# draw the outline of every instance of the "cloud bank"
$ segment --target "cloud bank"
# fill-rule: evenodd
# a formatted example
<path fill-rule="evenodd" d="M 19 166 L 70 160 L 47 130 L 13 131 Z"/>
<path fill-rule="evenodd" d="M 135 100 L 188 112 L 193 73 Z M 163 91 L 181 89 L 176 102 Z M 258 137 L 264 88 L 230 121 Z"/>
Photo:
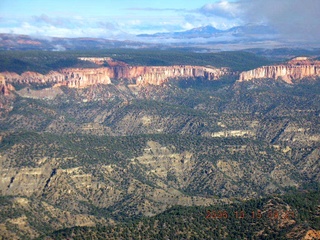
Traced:
<path fill-rule="evenodd" d="M 235 20 L 243 24 L 263 24 L 271 26 L 279 32 L 284 40 L 313 41 L 315 42 L 320 40 L 320 31 L 318 30 L 320 26 L 320 0 L 245 0 L 241 0 L 234 2 L 224 0 L 219 2 L 211 4 L 206 4 L 198 11 L 205 16 L 225 18 L 226 21 Z"/>
<path fill-rule="evenodd" d="M 241 11 L 239 5 L 239 3 L 235 2 L 230 2 L 223 0 L 225 1 L 216 2 L 218 3 L 208 4 L 204 5 L 203 7 L 199 9 L 199 12 L 207 16 L 215 16 L 224 18 L 229 19 L 237 18 L 241 15 Z"/>
<path fill-rule="evenodd" d="M 270 0 L 266 1 L 262 0 L 253 0 L 241 2 L 241 6 L 245 7 L 244 18 L 250 22 L 264 22 L 275 28 L 282 34 L 284 38 L 291 39 L 316 41 L 320 40 L 320 31 L 318 30 L 320 26 L 320 0 Z"/>
<path fill-rule="evenodd" d="M 196 9 L 185 9 L 181 0 L 181 8 L 171 8 L 165 5 L 163 8 L 149 7 L 138 7 L 124 8 L 122 14 L 116 17 L 100 16 L 93 16 L 89 18 L 74 14 L 65 14 L 61 17 L 52 13 L 45 13 L 35 16 L 31 16 L 17 17 L 5 15 L 0 17 L 0 32 L 43 36 L 64 37 L 93 37 L 106 38 L 120 40 L 134 40 L 134 35 L 145 33 L 168 32 L 189 30 L 193 28 L 209 25 L 219 29 L 226 29 L 237 26 L 246 24 L 255 25 L 259 24 L 268 25 L 278 31 L 283 42 L 289 41 L 314 42 L 320 41 L 320 31 L 318 30 L 320 26 L 320 0 L 222 0 L 208 3 Z"/>

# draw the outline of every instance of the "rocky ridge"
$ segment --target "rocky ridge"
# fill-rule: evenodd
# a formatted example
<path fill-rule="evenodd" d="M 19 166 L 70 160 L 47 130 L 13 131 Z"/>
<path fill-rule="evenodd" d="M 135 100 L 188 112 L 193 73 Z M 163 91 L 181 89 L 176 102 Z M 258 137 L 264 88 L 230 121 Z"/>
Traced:
<path fill-rule="evenodd" d="M 127 79 L 138 85 L 145 85 L 149 84 L 154 85 L 160 85 L 172 78 L 194 78 L 201 77 L 210 80 L 218 80 L 221 76 L 233 74 L 228 68 L 220 68 L 196 66 L 186 66 L 182 65 L 172 66 L 129 66 L 122 62 L 113 61 L 111 58 L 80 58 L 81 60 L 90 61 L 99 65 L 106 63 L 110 66 L 109 67 L 87 68 L 65 68 L 58 71 L 51 71 L 45 75 L 35 72 L 26 71 L 20 75 L 16 73 L 10 72 L 4 72 L 0 73 L 2 81 L 1 85 L 5 85 L 5 83 L 28 84 L 46 84 L 50 83 L 55 86 L 66 86 L 72 88 L 83 88 L 97 84 L 111 84 L 111 79 L 121 80 L 122 79 Z M 7 89 L 2 91 L 8 93 Z"/>
<path fill-rule="evenodd" d="M 241 73 L 239 80 L 241 82 L 245 81 L 249 81 L 253 79 L 258 79 L 269 78 L 276 79 L 280 78 L 284 81 L 290 84 L 292 83 L 292 80 L 299 80 L 306 77 L 313 77 L 320 76 L 320 61 L 316 61 L 310 58 L 306 57 L 298 57 L 293 59 L 285 64 L 275 65 L 269 66 L 265 66 Z"/>
<path fill-rule="evenodd" d="M 217 80 L 224 76 L 233 75 L 237 74 L 226 67 L 218 68 L 210 66 L 175 65 L 171 66 L 131 66 L 123 62 L 116 61 L 109 57 L 99 58 L 78 58 L 83 61 L 89 61 L 99 66 L 95 68 L 66 68 L 56 71 L 51 71 L 44 75 L 37 72 L 26 71 L 20 75 L 13 72 L 4 72 L 0 73 L 0 92 L 4 95 L 8 95 L 10 91 L 14 90 L 15 84 L 50 84 L 57 87 L 62 86 L 66 86 L 72 88 L 85 88 L 92 85 L 101 84 L 107 85 L 112 83 L 111 79 L 120 80 L 127 79 L 132 83 L 140 86 L 151 85 L 161 85 L 170 79 L 189 78 L 203 78 L 209 80 Z M 271 78 L 276 79 L 280 78 L 286 82 L 291 84 L 293 80 L 299 80 L 306 77 L 313 77 L 320 76 L 320 61 L 316 61 L 310 58 L 304 57 L 298 57 L 293 59 L 285 64 L 265 66 L 240 73 L 239 82 L 248 81 L 255 79 Z"/>
<path fill-rule="evenodd" d="M 9 95 L 10 91 L 11 91 L 15 90 L 13 86 L 11 84 L 7 84 L 4 77 L 0 75 L 0 93 L 4 95 L 5 96 Z"/>
<path fill-rule="evenodd" d="M 56 86 L 66 86 L 72 88 L 83 88 L 91 85 L 98 84 L 110 84 L 111 82 L 109 76 L 108 77 L 109 71 L 103 68 L 99 68 L 97 69 L 63 69 L 58 72 L 56 71 L 51 71 L 45 75 L 35 72 L 25 72 L 20 75 L 10 72 L 4 72 L 0 73 L 5 82 L 15 84 L 46 84 L 50 83 Z"/>
<path fill-rule="evenodd" d="M 55 88 L 36 90 L 27 87 L 17 91 L 18 95 L 0 96 L 0 103 L 7 104 L 8 110 L 1 112 L 0 171 L 3 180 L 0 189 L 3 199 L 9 199 L 1 209 L 0 215 L 7 216 L 0 224 L 1 234 L 11 239 L 19 238 L 18 232 L 23 232 L 27 236 L 37 236 L 43 233 L 42 222 L 35 222 L 35 218 L 47 223 L 51 231 L 76 226 L 91 226 L 103 223 L 99 218 L 119 220 L 120 213 L 126 216 L 153 216 L 175 205 L 192 206 L 215 204 L 220 200 L 226 203 L 234 198 L 248 198 L 285 191 L 289 188 L 301 186 L 305 181 L 319 181 L 319 103 L 318 81 L 312 81 L 290 88 L 281 82 L 269 84 L 267 80 L 264 88 L 251 88 L 256 84 L 248 82 L 218 87 L 219 81 L 213 83 L 214 88 L 204 87 L 200 89 L 180 88 L 174 84 L 159 86 L 134 86 L 115 81 L 112 85 L 98 85 L 80 89 Z M 61 74 L 63 80 L 80 78 L 75 74 L 79 70 L 75 69 Z M 16 197 L 24 198 L 28 209 L 16 204 Z M 123 79 L 129 66 L 117 67 L 124 71 L 116 73 Z M 28 210 L 37 205 L 41 206 L 32 212 Z M 190 134 L 204 137 L 187 138 Z M 31 97 L 46 100 L 35 102 Z M 17 133 L 23 128 L 27 133 Z M 140 134 L 156 134 L 145 137 Z M 10 213 L 14 203 L 14 214 Z M 196 84 L 202 81 L 190 80 Z M 54 91 L 60 91 L 57 98 Z M 31 75 L 24 73 L 25 79 Z M 3 83 L 9 85 L 2 77 Z"/>

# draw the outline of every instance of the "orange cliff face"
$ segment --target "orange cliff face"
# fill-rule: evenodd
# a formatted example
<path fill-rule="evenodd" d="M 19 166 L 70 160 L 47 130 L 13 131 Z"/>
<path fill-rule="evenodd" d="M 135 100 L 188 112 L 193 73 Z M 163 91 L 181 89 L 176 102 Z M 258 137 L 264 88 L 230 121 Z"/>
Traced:
<path fill-rule="evenodd" d="M 51 83 L 56 84 L 54 85 L 59 86 L 63 85 L 72 88 L 83 88 L 91 85 L 98 84 L 110 84 L 111 82 L 109 77 L 110 73 L 110 69 L 104 68 L 88 69 L 66 68 L 68 69 L 63 69 L 59 71 L 50 71 L 48 74 L 44 75 L 34 72 L 25 72 L 20 75 L 16 74 L 17 73 L 5 72 L 1 73 L 1 74 L 7 82 L 25 84 L 36 83 L 40 84 Z"/>
<path fill-rule="evenodd" d="M 216 80 L 225 75 L 230 75 L 231 73 L 228 68 L 213 68 L 197 66 L 172 66 L 168 67 L 147 67 L 144 73 L 135 76 L 137 84 L 140 85 L 150 84 L 155 85 L 160 85 L 167 81 L 171 78 L 193 78 L 200 77 L 204 78 L 208 80 Z"/>
<path fill-rule="evenodd" d="M 239 80 L 240 82 L 245 81 L 249 81 L 253 79 L 258 79 L 269 78 L 276 79 L 280 78 L 284 81 L 291 84 L 293 80 L 299 80 L 306 77 L 315 77 L 320 76 L 320 61 L 313 61 L 306 57 L 299 57 L 294 59 L 293 59 L 286 64 L 281 65 L 265 66 L 241 73 Z"/>
<path fill-rule="evenodd" d="M 320 239 L 320 230 L 316 231 L 318 230 L 309 230 L 306 234 L 302 239 L 303 240 L 313 240 Z"/>
<path fill-rule="evenodd" d="M 3 77 L 0 73 L 0 94 L 7 96 L 11 93 L 9 92 L 15 90 L 13 86 L 10 84 L 6 83 L 4 76 Z"/>
<path fill-rule="evenodd" d="M 20 75 L 15 73 L 5 72 L 1 73 L 7 83 L 15 83 L 26 84 L 35 83 L 39 84 L 52 83 L 56 86 L 66 86 L 72 88 L 83 88 L 97 84 L 111 84 L 111 78 L 120 80 L 125 79 L 134 80 L 137 85 L 145 85 L 149 84 L 154 85 L 160 85 L 166 82 L 171 78 L 191 78 L 202 77 L 211 80 L 218 80 L 221 76 L 233 74 L 228 68 L 219 68 L 196 66 L 131 66 L 122 64 L 112 67 L 90 68 L 67 68 L 56 71 L 52 71 L 45 75 L 34 72 L 25 72 Z"/>
<path fill-rule="evenodd" d="M 109 68 L 87 68 L 83 69 L 75 68 L 69 68 L 65 69 L 62 69 L 59 73 L 64 77 L 64 81 L 62 81 L 62 84 L 67 86 L 71 88 L 83 88 L 87 87 L 91 85 L 100 84 L 111 84 L 110 76 L 112 72 Z"/>

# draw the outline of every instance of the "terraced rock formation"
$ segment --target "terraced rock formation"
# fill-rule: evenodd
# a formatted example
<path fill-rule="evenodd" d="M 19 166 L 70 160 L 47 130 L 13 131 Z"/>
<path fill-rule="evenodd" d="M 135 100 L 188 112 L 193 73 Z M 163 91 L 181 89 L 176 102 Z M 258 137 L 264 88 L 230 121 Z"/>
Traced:
<path fill-rule="evenodd" d="M 285 64 L 266 66 L 261 67 L 241 73 L 239 80 L 241 82 L 245 81 L 249 81 L 253 79 L 262 79 L 267 78 L 276 79 L 280 78 L 284 81 L 291 84 L 293 80 L 298 80 L 302 79 L 306 77 L 315 77 L 320 76 L 320 61 L 315 61 L 310 58 L 304 57 L 297 57 Z"/>

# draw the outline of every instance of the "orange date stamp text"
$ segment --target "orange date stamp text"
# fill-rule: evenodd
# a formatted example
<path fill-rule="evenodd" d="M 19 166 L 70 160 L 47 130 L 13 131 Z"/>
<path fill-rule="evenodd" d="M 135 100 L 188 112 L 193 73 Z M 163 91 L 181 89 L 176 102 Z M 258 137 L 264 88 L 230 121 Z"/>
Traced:
<path fill-rule="evenodd" d="M 291 210 L 270 210 L 262 212 L 261 210 L 257 209 L 258 210 L 248 212 L 243 210 L 239 210 L 231 212 L 229 212 L 225 210 L 207 210 L 205 218 L 208 219 L 228 219 L 233 218 L 241 220 L 242 219 L 272 219 L 276 220 L 283 219 L 294 219 L 295 217 L 295 212 Z"/>

